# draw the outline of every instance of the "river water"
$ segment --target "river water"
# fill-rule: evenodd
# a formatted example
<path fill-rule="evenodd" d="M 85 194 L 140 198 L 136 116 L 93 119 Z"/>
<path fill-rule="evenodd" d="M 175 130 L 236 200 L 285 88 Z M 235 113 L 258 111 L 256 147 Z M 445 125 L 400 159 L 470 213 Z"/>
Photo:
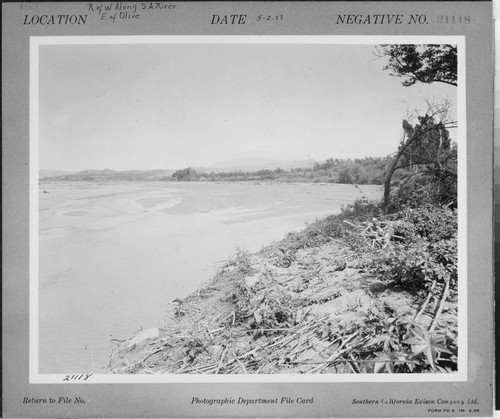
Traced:
<path fill-rule="evenodd" d="M 76 183 L 47 183 L 40 186 L 39 209 L 39 373 L 54 373 L 101 372 L 114 345 L 110 339 L 128 339 L 140 328 L 161 327 L 168 302 L 174 298 L 187 296 L 213 275 L 219 265 L 235 254 L 238 249 L 254 251 L 322 216 L 340 211 L 340 207 L 362 196 L 352 185 L 322 184 L 179 183 L 136 183 L 96 184 Z M 381 186 L 360 186 L 368 199 L 380 199 Z"/>

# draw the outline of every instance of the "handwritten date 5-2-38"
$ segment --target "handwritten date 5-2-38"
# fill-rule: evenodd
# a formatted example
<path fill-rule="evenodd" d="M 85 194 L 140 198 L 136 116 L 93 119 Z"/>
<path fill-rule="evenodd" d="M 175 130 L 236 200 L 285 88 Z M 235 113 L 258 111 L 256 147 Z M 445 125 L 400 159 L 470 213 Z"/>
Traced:
<path fill-rule="evenodd" d="M 280 21 L 284 20 L 284 15 L 282 14 L 278 15 L 258 15 L 257 17 L 257 21 Z"/>

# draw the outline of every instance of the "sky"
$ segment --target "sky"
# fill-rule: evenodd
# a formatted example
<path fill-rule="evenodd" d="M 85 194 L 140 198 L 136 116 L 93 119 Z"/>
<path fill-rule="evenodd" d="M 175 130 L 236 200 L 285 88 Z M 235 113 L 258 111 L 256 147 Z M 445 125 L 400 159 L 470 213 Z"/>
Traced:
<path fill-rule="evenodd" d="M 410 111 L 427 108 L 426 101 L 456 100 L 456 87 L 438 83 L 402 87 L 401 81 L 382 69 L 387 61 L 376 58 L 373 45 L 239 44 L 98 44 L 92 45 L 41 45 L 39 58 L 39 168 L 71 171 L 91 169 L 176 169 L 192 166 L 206 166 L 224 161 L 248 158 L 292 160 L 386 156 L 395 151 L 402 134 L 402 121 Z"/>

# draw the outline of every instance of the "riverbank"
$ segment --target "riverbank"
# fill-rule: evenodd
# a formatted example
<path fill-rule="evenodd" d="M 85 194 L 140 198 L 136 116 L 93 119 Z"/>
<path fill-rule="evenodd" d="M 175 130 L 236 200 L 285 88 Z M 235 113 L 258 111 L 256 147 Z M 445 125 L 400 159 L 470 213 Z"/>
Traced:
<path fill-rule="evenodd" d="M 327 217 L 253 254 L 241 253 L 221 267 L 214 278 L 184 299 L 171 301 L 163 327 L 139 331 L 134 337 L 118 344 L 106 366 L 105 373 L 252 374 L 415 372 L 451 372 L 457 369 L 457 333 L 456 252 L 456 213 L 445 209 L 429 208 L 384 215 L 377 206 L 364 201 L 359 201 L 339 215 Z M 413 242 L 427 253 L 411 259 Z M 433 223 L 442 227 L 432 229 Z"/>
<path fill-rule="evenodd" d="M 80 371 L 100 373 L 115 345 L 110 339 L 123 339 L 131 336 L 140 328 L 161 328 L 167 303 L 174 298 L 184 298 L 199 288 L 202 283 L 216 274 L 218 268 L 235 254 L 239 248 L 254 252 L 294 231 L 298 231 L 327 214 L 336 213 L 362 195 L 353 185 L 293 185 L 206 183 L 185 182 L 107 183 L 70 183 L 43 184 L 39 194 L 39 322 L 39 360 L 41 373 Z M 370 199 L 381 199 L 380 186 L 362 186 L 362 192 Z"/>

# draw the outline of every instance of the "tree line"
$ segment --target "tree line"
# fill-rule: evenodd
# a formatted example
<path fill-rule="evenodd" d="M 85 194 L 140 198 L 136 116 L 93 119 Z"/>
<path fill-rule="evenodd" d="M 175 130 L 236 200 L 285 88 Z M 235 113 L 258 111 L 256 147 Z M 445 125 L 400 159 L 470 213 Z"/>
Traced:
<path fill-rule="evenodd" d="M 170 179 L 174 181 L 267 181 L 290 182 L 327 183 L 337 183 L 376 184 L 383 184 L 385 174 L 389 159 L 388 157 L 379 158 L 371 157 L 366 158 L 344 159 L 339 159 L 329 158 L 325 162 L 315 163 L 313 167 L 295 168 L 287 170 L 281 168 L 271 169 L 264 169 L 252 171 L 236 171 L 216 172 L 214 171 L 209 173 L 199 172 L 192 168 L 186 168 L 178 170 L 172 174 Z"/>

